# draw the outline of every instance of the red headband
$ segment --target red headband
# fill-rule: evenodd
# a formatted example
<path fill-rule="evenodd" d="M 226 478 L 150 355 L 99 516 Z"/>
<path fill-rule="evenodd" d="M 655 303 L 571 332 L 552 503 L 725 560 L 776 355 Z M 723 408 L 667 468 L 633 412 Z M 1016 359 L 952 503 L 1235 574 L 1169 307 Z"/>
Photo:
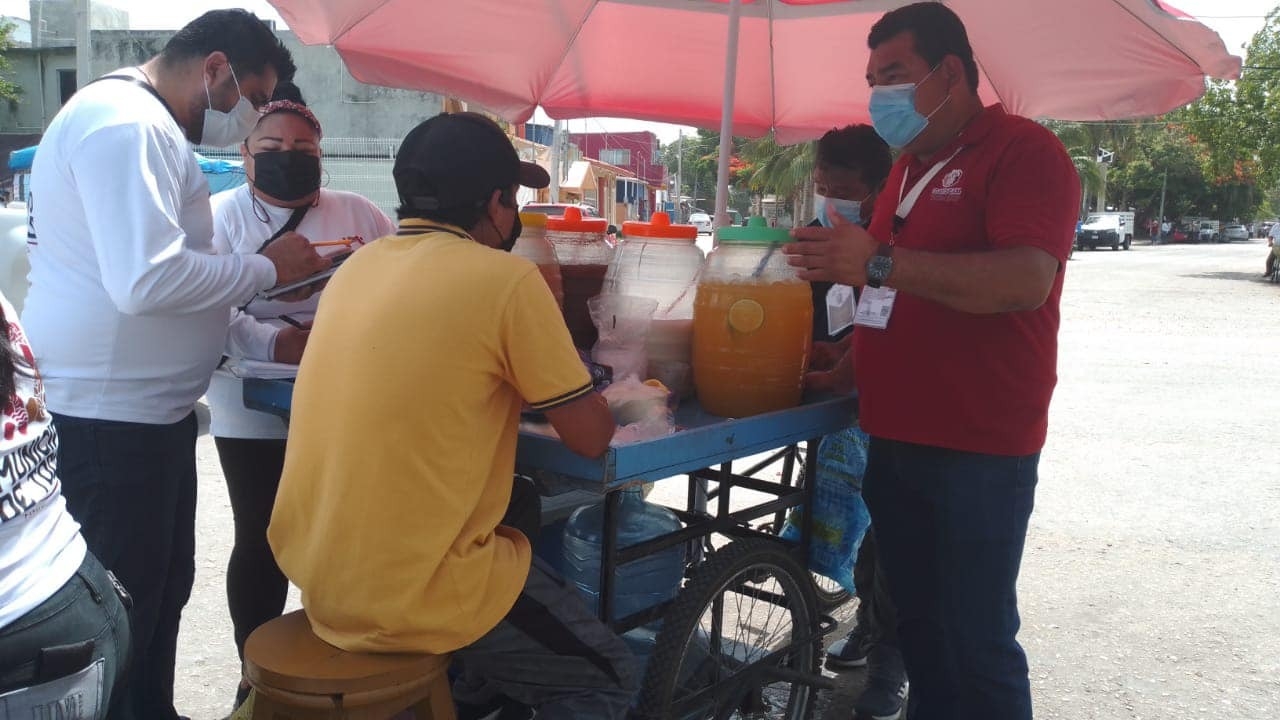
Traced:
<path fill-rule="evenodd" d="M 308 122 L 316 131 L 319 138 L 323 137 L 321 125 L 312 111 L 306 106 L 290 100 L 278 100 L 270 102 L 262 107 L 260 113 L 262 118 L 274 113 L 285 112 L 296 114 Z"/>

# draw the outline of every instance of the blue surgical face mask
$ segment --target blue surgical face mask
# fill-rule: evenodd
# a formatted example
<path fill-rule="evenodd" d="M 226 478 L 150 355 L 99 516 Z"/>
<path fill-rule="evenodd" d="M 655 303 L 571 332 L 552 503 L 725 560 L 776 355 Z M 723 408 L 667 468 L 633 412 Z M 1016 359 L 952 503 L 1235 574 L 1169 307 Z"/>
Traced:
<path fill-rule="evenodd" d="M 869 111 L 874 129 L 893 148 L 900 149 L 912 142 L 927 127 L 929 119 L 950 100 L 950 94 L 927 116 L 921 114 L 915 107 L 915 95 L 917 87 L 925 82 L 941 65 L 937 65 L 920 82 L 889 85 L 876 85 L 872 89 L 869 105 Z"/>
<path fill-rule="evenodd" d="M 823 227 L 830 228 L 836 226 L 831 216 L 835 215 L 840 217 L 849 223 L 856 224 L 861 224 L 863 220 L 861 211 L 863 203 L 871 196 L 869 195 L 862 200 L 851 200 L 827 197 L 820 194 L 815 194 L 815 212 L 819 221 Z"/>

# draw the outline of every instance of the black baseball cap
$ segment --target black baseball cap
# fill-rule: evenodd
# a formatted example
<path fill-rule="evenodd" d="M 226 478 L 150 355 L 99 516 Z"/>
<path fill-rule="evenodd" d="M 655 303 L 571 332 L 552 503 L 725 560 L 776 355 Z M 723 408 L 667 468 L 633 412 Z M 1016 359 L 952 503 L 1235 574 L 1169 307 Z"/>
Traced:
<path fill-rule="evenodd" d="M 395 158 L 393 177 L 403 207 L 411 210 L 428 211 L 480 205 L 486 203 L 494 190 L 505 191 L 517 184 L 533 188 L 546 188 L 550 183 L 549 173 L 538 165 L 520 160 L 509 138 L 496 122 L 477 112 L 439 114 L 419 124 L 406 135 Z"/>

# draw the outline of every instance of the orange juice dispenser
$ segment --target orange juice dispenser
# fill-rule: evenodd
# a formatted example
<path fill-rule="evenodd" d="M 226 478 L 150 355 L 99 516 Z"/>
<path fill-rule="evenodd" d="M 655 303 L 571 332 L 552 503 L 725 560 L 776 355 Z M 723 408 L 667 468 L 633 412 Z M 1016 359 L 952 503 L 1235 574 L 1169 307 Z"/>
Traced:
<path fill-rule="evenodd" d="M 657 304 L 647 338 L 648 377 L 657 379 L 680 396 L 692 395 L 692 338 L 695 283 L 704 259 L 702 251 L 696 247 L 697 227 L 690 225 L 672 225 L 666 212 L 656 212 L 650 222 L 628 222 L 623 225 L 623 239 L 616 249 L 605 285 L 605 292 L 653 299 Z"/>
<path fill-rule="evenodd" d="M 812 298 L 809 283 L 799 279 L 780 248 L 791 239 L 787 230 L 769 227 L 763 218 L 751 217 L 746 226 L 717 229 L 717 248 L 708 256 L 696 291 L 693 339 L 693 368 L 697 394 L 705 411 L 725 417 L 745 417 L 792 407 L 800 404 L 812 335 Z"/>
<path fill-rule="evenodd" d="M 584 219 L 577 207 L 568 207 L 563 217 L 551 217 L 546 220 L 547 236 L 554 249 L 559 264 L 564 296 L 564 317 L 576 347 L 589 351 L 597 340 L 597 331 L 587 305 L 587 301 L 601 293 L 614 250 L 606 240 L 607 221 L 602 219 Z"/>
<path fill-rule="evenodd" d="M 540 213 L 519 213 L 523 230 L 511 251 L 513 255 L 524 257 L 537 265 L 562 310 L 564 306 L 564 294 L 559 264 L 556 257 L 554 248 L 547 236 L 547 216 Z"/>

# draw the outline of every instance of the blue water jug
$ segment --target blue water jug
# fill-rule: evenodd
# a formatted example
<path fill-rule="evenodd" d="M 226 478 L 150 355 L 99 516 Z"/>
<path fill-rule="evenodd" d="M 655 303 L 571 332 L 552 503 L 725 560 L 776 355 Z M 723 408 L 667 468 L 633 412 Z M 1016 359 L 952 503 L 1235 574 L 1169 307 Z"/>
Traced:
<path fill-rule="evenodd" d="M 679 589 L 685 568 L 685 547 L 681 544 L 621 566 L 616 570 L 614 618 L 622 618 L 673 598 Z M 599 612 L 600 569 L 603 546 L 602 530 L 604 507 L 601 503 L 578 508 L 571 516 L 565 528 L 561 566 L 567 580 L 573 582 L 593 612 Z M 681 529 L 681 522 L 669 509 L 645 502 L 639 488 L 623 490 L 617 521 L 618 548 L 622 549 Z"/>

